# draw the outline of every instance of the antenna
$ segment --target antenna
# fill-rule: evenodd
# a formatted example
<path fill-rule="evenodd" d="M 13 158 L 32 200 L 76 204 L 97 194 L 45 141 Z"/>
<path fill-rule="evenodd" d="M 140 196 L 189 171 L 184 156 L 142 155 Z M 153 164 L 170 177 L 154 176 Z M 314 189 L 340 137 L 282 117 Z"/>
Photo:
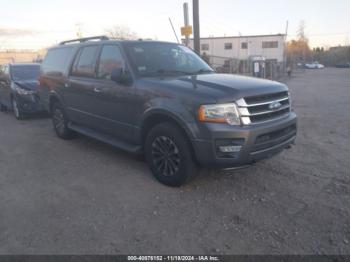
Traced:
<path fill-rule="evenodd" d="M 173 31 L 178 43 L 180 43 L 180 42 L 177 35 L 172 22 L 170 17 L 169 16 L 169 21 L 171 25 Z"/>

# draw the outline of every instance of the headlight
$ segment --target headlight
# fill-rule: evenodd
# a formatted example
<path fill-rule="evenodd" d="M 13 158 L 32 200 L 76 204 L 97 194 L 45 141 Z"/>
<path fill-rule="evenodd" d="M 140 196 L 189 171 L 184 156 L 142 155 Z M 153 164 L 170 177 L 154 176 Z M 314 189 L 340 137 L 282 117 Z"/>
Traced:
<path fill-rule="evenodd" d="M 23 89 L 19 87 L 16 87 L 15 89 L 18 94 L 23 95 L 30 95 L 35 93 L 34 91 L 28 90 Z"/>
<path fill-rule="evenodd" d="M 232 125 L 241 125 L 238 111 L 236 105 L 232 103 L 228 104 L 224 104 L 208 105 L 202 105 L 199 109 L 198 113 L 198 117 L 199 121 L 205 122 L 226 123 Z"/>

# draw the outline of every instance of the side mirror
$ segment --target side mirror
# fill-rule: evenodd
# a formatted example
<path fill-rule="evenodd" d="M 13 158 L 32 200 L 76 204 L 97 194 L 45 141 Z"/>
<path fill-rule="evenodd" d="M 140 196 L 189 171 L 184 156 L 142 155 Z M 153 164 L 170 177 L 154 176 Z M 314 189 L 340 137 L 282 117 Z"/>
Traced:
<path fill-rule="evenodd" d="M 124 68 L 116 68 L 111 71 L 111 80 L 116 82 L 119 83 L 126 84 L 130 83 L 131 79 L 129 75 L 130 74 L 127 74 Z"/>

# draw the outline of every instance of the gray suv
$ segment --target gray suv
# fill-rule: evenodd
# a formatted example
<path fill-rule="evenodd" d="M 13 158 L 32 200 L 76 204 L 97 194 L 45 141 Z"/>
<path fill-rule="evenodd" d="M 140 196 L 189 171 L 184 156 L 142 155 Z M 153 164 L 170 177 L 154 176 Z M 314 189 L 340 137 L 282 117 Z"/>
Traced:
<path fill-rule="evenodd" d="M 179 44 L 155 41 L 118 41 L 102 36 L 66 41 L 49 49 L 42 65 L 40 78 L 40 98 L 44 106 L 52 115 L 54 130 L 60 138 L 71 139 L 77 132 L 102 141 L 132 153 L 143 153 L 155 177 L 162 183 L 172 186 L 180 186 L 196 174 L 198 167 L 213 168 L 232 168 L 248 165 L 276 154 L 293 144 L 297 130 L 297 115 L 291 110 L 290 97 L 286 84 L 242 76 L 217 74 L 197 55 L 191 49 Z"/>

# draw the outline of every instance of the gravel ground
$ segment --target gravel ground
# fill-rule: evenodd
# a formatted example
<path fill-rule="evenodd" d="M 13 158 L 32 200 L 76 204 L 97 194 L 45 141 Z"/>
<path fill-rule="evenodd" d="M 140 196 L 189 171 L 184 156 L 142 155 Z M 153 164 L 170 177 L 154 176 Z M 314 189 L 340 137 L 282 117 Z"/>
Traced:
<path fill-rule="evenodd" d="M 304 72 L 295 76 L 288 82 L 293 96 L 294 107 L 299 116 L 299 132 L 296 146 L 273 158 L 247 169 L 227 172 L 205 172 L 193 182 L 181 188 L 176 189 L 163 186 L 154 180 L 145 163 L 100 142 L 81 136 L 73 141 L 63 141 L 55 137 L 49 119 L 40 117 L 20 122 L 15 120 L 10 113 L 0 115 L 0 254 L 7 254 L 167 254 L 198 254 L 202 253 L 221 254 L 350 254 L 350 102 L 350 71 L 346 69 L 327 69 Z"/>

